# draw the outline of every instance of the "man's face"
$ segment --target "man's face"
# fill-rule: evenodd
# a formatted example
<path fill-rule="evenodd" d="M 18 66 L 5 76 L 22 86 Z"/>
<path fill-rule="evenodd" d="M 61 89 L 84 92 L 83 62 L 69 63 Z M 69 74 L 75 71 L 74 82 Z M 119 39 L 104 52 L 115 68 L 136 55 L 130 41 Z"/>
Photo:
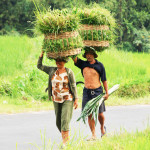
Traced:
<path fill-rule="evenodd" d="M 86 58 L 88 62 L 92 62 L 94 60 L 94 56 L 93 53 L 88 52 L 87 54 L 86 52 Z"/>

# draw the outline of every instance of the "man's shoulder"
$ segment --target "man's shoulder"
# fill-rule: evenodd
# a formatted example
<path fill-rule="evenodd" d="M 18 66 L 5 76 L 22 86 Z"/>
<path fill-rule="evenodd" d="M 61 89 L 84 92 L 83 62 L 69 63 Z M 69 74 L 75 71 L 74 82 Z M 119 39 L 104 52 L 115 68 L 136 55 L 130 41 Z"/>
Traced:
<path fill-rule="evenodd" d="M 86 61 L 85 61 L 79 58 L 77 58 L 77 63 L 76 61 L 75 66 L 80 67 L 78 68 L 82 68 L 84 66 L 86 66 L 84 65 L 88 62 Z"/>
<path fill-rule="evenodd" d="M 99 61 L 96 59 L 95 59 L 97 64 L 103 65 L 103 63 Z"/>

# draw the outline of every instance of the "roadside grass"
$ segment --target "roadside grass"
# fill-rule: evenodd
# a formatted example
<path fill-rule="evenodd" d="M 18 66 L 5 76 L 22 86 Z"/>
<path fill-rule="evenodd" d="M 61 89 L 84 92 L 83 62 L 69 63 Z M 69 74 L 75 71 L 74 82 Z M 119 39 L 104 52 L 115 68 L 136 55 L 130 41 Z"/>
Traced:
<path fill-rule="evenodd" d="M 16 98 L 12 98 L 5 96 L 1 96 L 0 99 L 0 114 L 4 114 L 21 113 L 39 111 L 46 111 L 51 110 L 53 109 L 53 105 L 52 101 L 37 101 L 33 99 L 28 100 Z"/>
<path fill-rule="evenodd" d="M 48 85 L 48 75 L 41 71 L 37 69 L 37 61 L 41 51 L 43 37 L 41 36 L 33 38 L 30 38 L 26 36 L 20 36 L 16 37 L 12 36 L 0 36 L 0 57 L 1 55 L 0 64 L 0 103 L 3 107 L 3 111 L 8 110 L 7 107 L 16 109 L 16 112 L 20 112 L 16 106 L 22 107 L 25 111 L 25 106 L 27 111 L 35 110 L 34 102 L 31 106 L 31 101 L 35 101 L 35 103 L 41 103 L 41 105 L 51 104 L 51 102 L 48 102 L 48 97 L 45 91 Z M 106 71 L 107 79 L 109 88 L 116 84 L 120 84 L 120 87 L 118 91 L 112 95 L 106 103 L 108 106 L 113 105 L 123 105 L 146 104 L 150 104 L 150 67 L 149 68 L 150 60 L 150 54 L 146 53 L 135 53 L 122 51 L 118 51 L 115 47 L 110 47 L 110 48 L 98 54 L 98 60 L 104 64 Z M 76 67 L 71 59 L 65 66 L 72 69 L 75 75 L 76 81 L 83 81 L 81 70 Z M 84 85 L 80 83 L 77 87 L 79 100 L 81 106 L 82 97 L 82 93 Z M 44 55 L 43 65 L 56 66 L 54 61 L 48 60 Z M 8 105 L 3 104 L 4 99 L 9 101 L 10 104 Z M 83 52 L 78 57 L 85 60 L 82 56 Z M 43 106 L 46 111 L 48 108 Z M 16 103 L 17 100 L 18 106 Z M 24 103 L 24 105 L 21 104 Z"/>
<path fill-rule="evenodd" d="M 149 150 L 150 146 L 150 141 L 149 143 L 150 137 L 150 128 L 148 124 L 147 128 L 142 131 L 138 131 L 138 130 L 134 132 L 121 131 L 117 133 L 109 134 L 101 139 L 97 139 L 96 141 L 86 141 L 86 137 L 82 137 L 84 136 L 82 135 L 77 136 L 76 134 L 72 137 L 66 147 L 65 147 L 62 149 L 69 150 L 121 150 Z M 44 149 L 45 150 L 61 149 L 62 143 L 58 144 L 54 142 L 53 144 L 50 139 L 48 140 L 46 139 L 45 132 L 44 135 L 41 134 L 42 145 L 41 146 L 34 144 L 30 144 L 34 147 L 38 150 Z"/>
<path fill-rule="evenodd" d="M 150 94 L 142 97 L 140 97 L 136 98 L 138 97 L 133 98 L 127 97 L 119 97 L 115 95 L 113 97 L 113 95 L 109 97 L 109 99 L 105 101 L 106 108 L 108 106 L 112 106 L 127 105 L 141 105 L 139 104 L 144 105 L 150 104 Z"/>
<path fill-rule="evenodd" d="M 101 140 L 94 142 L 86 143 L 88 142 L 82 141 L 80 142 L 79 140 L 73 147 L 72 145 L 67 147 L 66 146 L 66 150 L 85 150 L 99 150 L 97 149 L 104 150 L 121 150 L 119 149 L 128 150 L 140 150 L 140 149 L 144 150 L 148 150 L 150 146 L 150 143 L 148 141 L 150 138 L 150 128 L 148 128 L 143 131 L 138 131 L 134 133 L 130 133 L 126 132 L 118 134 L 116 134 L 112 136 L 108 135 L 109 136 L 105 137 Z"/>
<path fill-rule="evenodd" d="M 53 102 L 51 101 L 45 100 L 47 101 L 35 100 L 31 97 L 26 100 L 26 97 L 16 98 L 11 98 L 7 96 L 0 96 L 0 114 L 4 114 L 21 113 L 27 112 L 40 111 L 47 111 L 52 110 L 54 109 L 53 104 Z M 137 105 L 139 104 L 144 105 L 149 104 L 150 106 L 150 95 L 148 95 L 144 97 L 134 98 L 126 98 L 128 97 L 121 98 L 117 96 L 110 96 L 108 100 L 105 101 L 106 108 L 107 107 L 111 106 L 128 105 Z M 78 108 L 81 108 L 82 104 L 82 100 L 80 98 L 79 100 L 79 104 Z"/>

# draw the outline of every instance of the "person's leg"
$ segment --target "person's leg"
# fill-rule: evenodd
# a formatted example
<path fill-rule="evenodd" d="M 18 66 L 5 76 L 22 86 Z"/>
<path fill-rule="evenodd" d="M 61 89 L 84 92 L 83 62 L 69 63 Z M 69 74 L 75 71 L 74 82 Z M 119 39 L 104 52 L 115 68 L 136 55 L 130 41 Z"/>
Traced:
<path fill-rule="evenodd" d="M 95 139 L 96 138 L 95 129 L 95 122 L 93 118 L 92 120 L 92 113 L 89 117 L 88 115 L 88 122 L 90 129 L 92 133 L 92 137 L 90 138 Z"/>
<path fill-rule="evenodd" d="M 63 143 L 65 145 L 69 140 L 69 131 L 61 131 Z"/>
<path fill-rule="evenodd" d="M 63 144 L 66 144 L 69 140 L 69 127 L 72 116 L 73 108 L 73 101 L 65 101 L 62 106 L 61 122 L 61 132 L 62 136 Z"/>
<path fill-rule="evenodd" d="M 53 101 L 55 111 L 56 119 L 56 125 L 59 131 L 61 132 L 61 113 L 62 105 L 63 104 L 59 103 Z"/>
<path fill-rule="evenodd" d="M 103 112 L 101 113 L 99 113 L 98 118 L 99 121 L 101 126 L 100 129 L 101 127 L 101 133 L 104 134 L 105 134 L 104 124 L 105 118 Z"/>
<path fill-rule="evenodd" d="M 92 99 L 91 94 L 91 90 L 90 90 L 86 88 L 84 88 L 83 91 L 82 108 L 82 110 L 83 110 L 88 101 Z M 92 137 L 87 140 L 91 140 L 96 139 L 95 128 L 95 122 L 93 118 L 92 120 L 92 113 L 89 117 L 88 115 L 88 122 L 90 129 L 92 133 Z"/>
<path fill-rule="evenodd" d="M 105 134 L 105 130 L 104 125 L 105 118 L 103 112 L 107 111 L 106 110 L 105 108 L 105 104 L 103 101 L 99 108 L 99 112 L 98 119 L 99 120 L 101 133 L 102 135 Z M 94 90 L 95 92 L 94 96 L 93 97 L 93 98 L 101 94 L 102 92 L 103 94 L 103 90 L 102 86 Z"/>

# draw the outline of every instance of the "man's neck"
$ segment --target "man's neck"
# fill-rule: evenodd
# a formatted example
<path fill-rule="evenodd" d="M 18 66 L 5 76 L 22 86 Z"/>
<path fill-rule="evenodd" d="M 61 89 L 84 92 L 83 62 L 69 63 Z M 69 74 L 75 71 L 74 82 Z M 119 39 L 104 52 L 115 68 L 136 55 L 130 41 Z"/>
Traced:
<path fill-rule="evenodd" d="M 90 64 L 94 64 L 96 61 L 97 60 L 93 59 L 94 60 L 89 62 Z"/>

